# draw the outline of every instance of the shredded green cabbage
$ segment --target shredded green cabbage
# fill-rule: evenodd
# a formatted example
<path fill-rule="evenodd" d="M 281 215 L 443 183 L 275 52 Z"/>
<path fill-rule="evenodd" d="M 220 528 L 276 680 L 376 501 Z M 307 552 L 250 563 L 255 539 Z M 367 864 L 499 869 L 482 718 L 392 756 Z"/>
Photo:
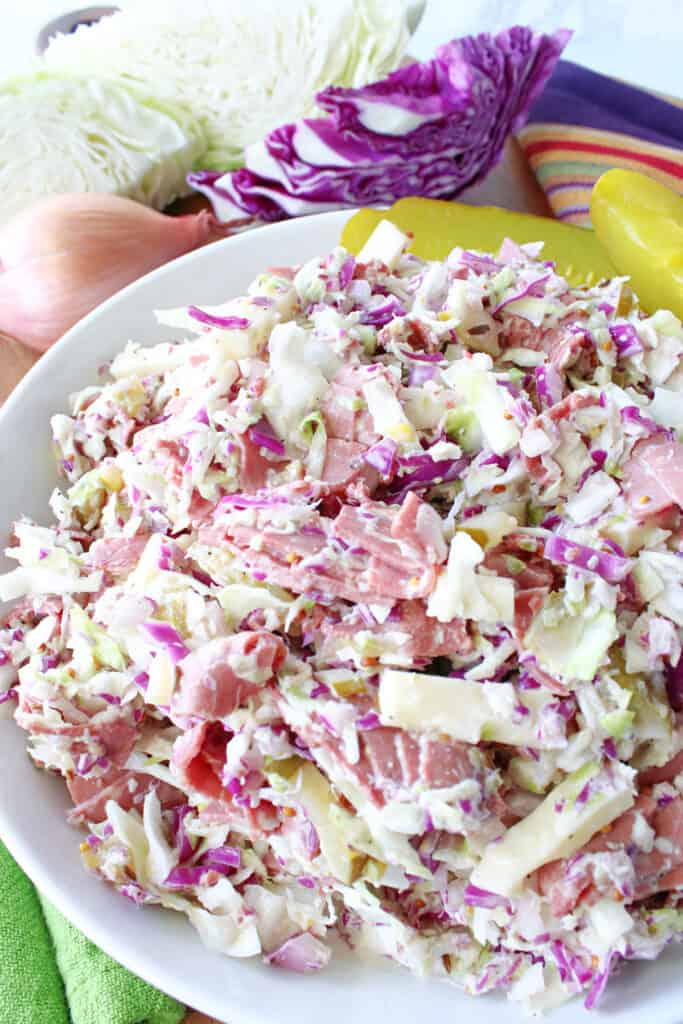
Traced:
<path fill-rule="evenodd" d="M 347 0 L 343 3 L 321 4 L 292 0 L 285 4 L 265 1 L 216 5 L 205 4 L 199 13 L 195 5 L 147 1 L 144 5 L 127 3 L 121 11 L 93 25 L 53 39 L 44 58 L 50 68 L 137 83 L 175 105 L 182 105 L 206 132 L 209 147 L 202 157 L 201 167 L 225 170 L 243 164 L 243 150 L 279 124 L 314 113 L 316 91 L 332 84 L 359 87 L 382 76 L 397 67 L 408 40 L 406 0 Z"/>
<path fill-rule="evenodd" d="M 171 101 L 154 99 L 147 89 L 132 89 L 124 82 L 101 81 L 92 77 L 74 77 L 42 70 L 6 81 L 0 89 L 0 223 L 41 197 L 60 193 L 92 191 L 120 194 L 161 209 L 186 191 L 185 175 L 206 147 L 201 125 Z"/>

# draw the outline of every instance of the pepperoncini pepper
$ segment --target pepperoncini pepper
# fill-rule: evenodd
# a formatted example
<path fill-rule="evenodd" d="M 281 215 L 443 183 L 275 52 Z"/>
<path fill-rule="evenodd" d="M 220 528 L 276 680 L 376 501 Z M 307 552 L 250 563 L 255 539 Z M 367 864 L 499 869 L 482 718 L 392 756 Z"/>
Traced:
<path fill-rule="evenodd" d="M 362 209 L 351 218 L 344 227 L 341 244 L 355 254 L 359 251 L 381 219 L 388 219 L 403 231 L 413 235 L 411 252 L 424 259 L 443 260 L 455 246 L 496 252 L 506 237 L 520 243 L 544 241 L 542 258 L 554 261 L 558 270 L 575 286 L 615 275 L 616 271 L 593 231 L 564 224 L 559 221 L 528 214 L 522 214 L 495 207 L 476 207 L 456 202 L 405 197 L 387 210 Z"/>
<path fill-rule="evenodd" d="M 661 308 L 673 311 L 679 318 L 683 318 L 683 198 L 672 190 L 643 174 L 625 169 L 612 169 L 601 176 L 593 189 L 591 200 L 591 217 L 598 238 L 618 272 L 628 276 L 642 306 L 651 313 Z"/>

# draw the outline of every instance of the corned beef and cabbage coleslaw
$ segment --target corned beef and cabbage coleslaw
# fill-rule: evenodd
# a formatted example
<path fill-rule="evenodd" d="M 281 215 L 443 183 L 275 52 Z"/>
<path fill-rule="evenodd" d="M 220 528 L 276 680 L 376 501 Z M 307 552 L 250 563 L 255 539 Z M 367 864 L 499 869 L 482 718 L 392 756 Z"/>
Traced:
<path fill-rule="evenodd" d="M 505 242 L 497 256 L 455 249 L 444 263 L 426 263 L 407 252 L 407 237 L 384 221 L 356 259 L 340 248 L 299 268 L 274 268 L 257 278 L 246 296 L 213 308 L 189 307 L 156 315 L 193 338 L 148 348 L 131 344 L 110 363 L 107 383 L 85 388 L 51 424 L 65 484 L 51 496 L 54 526 L 18 521 L 10 554 L 19 566 L 0 578 L 0 599 L 14 602 L 0 629 L 0 688 L 39 766 L 64 777 L 73 801 L 70 820 L 89 829 L 81 850 L 85 865 L 137 904 L 158 903 L 186 913 L 210 948 L 305 972 L 325 967 L 335 934 L 359 951 L 379 952 L 423 975 L 450 979 L 475 995 L 499 988 L 537 1012 L 581 992 L 591 1008 L 622 960 L 652 958 L 683 934 L 683 447 L 682 443 L 683 329 L 671 312 L 641 313 L 623 279 L 572 289 L 535 246 Z"/>

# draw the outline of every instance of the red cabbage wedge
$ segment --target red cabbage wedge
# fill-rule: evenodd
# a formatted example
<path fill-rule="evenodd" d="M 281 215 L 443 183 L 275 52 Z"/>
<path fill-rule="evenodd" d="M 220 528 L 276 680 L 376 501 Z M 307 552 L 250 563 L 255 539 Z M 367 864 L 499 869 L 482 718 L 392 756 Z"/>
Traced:
<path fill-rule="evenodd" d="M 247 216 L 268 221 L 342 207 L 391 202 L 409 194 L 448 199 L 485 176 L 499 160 L 506 138 L 524 124 L 529 108 L 546 83 L 571 33 L 564 29 L 548 36 L 518 25 L 494 36 L 483 34 L 456 39 L 438 48 L 435 59 L 401 68 L 380 81 L 361 88 L 330 87 L 317 94 L 317 102 L 327 116 L 303 119 L 280 127 L 246 149 L 246 167 L 231 172 L 199 171 L 188 175 L 188 182 L 210 199 L 218 218 L 226 222 Z"/>

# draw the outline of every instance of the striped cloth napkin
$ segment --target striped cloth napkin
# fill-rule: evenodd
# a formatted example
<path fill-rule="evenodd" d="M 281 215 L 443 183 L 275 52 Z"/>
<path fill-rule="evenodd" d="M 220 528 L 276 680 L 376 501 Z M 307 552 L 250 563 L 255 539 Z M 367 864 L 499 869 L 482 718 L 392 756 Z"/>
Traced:
<path fill-rule="evenodd" d="M 645 173 L 673 189 L 683 193 L 683 101 L 661 96 L 600 74 L 568 61 L 560 61 L 545 89 L 532 108 L 528 124 L 519 132 L 518 141 L 556 217 L 576 225 L 590 227 L 589 201 L 591 190 L 599 175 L 613 167 L 627 168 Z"/>

